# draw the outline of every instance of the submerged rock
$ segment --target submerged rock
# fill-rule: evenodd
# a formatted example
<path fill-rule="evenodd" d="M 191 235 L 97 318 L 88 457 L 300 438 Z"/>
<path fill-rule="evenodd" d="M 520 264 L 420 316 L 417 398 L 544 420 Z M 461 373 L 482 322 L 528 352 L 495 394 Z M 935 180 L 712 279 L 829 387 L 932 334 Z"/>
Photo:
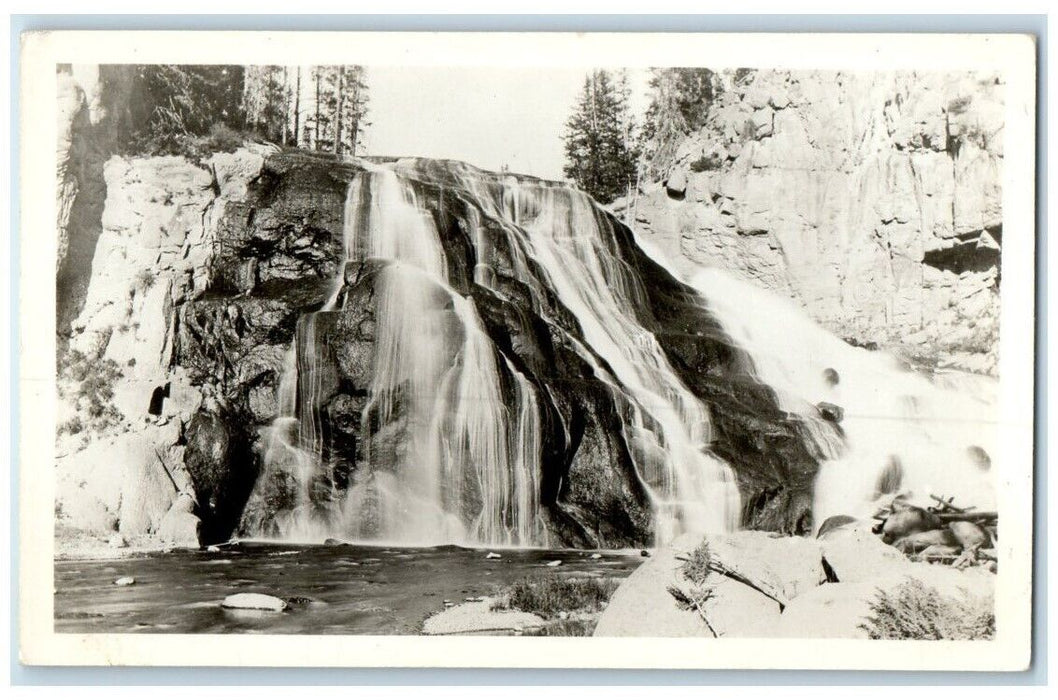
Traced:
<path fill-rule="evenodd" d="M 287 603 L 281 599 L 273 596 L 255 593 L 241 593 L 227 596 L 222 603 L 222 608 L 248 610 L 260 610 L 278 612 L 284 611 L 287 607 Z"/>
<path fill-rule="evenodd" d="M 839 423 L 843 420 L 844 414 L 844 410 L 842 407 L 832 403 L 826 402 L 821 402 L 816 406 L 822 418 L 835 423 Z"/>

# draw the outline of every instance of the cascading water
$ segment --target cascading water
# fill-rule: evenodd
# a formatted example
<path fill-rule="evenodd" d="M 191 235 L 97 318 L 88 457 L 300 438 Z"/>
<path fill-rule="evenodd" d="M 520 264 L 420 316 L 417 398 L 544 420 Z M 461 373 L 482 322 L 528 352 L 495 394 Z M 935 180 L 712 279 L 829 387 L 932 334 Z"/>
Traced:
<path fill-rule="evenodd" d="M 540 314 L 554 297 L 574 319 L 579 335 L 569 336 L 577 351 L 613 395 L 638 477 L 653 504 L 656 538 L 660 543 L 684 531 L 727 531 L 736 528 L 741 509 L 732 469 L 710 452 L 709 410 L 679 381 L 656 338 L 636 318 L 646 301 L 642 283 L 619 256 L 611 222 L 583 193 L 560 185 L 488 174 L 451 163 L 409 160 L 380 166 L 367 163 L 348 188 L 345 212 L 345 262 L 381 261 L 375 288 L 374 362 L 366 405 L 362 411 L 357 467 L 347 488 L 337 489 L 326 452 L 320 398 L 328 389 L 326 335 L 316 331 L 319 316 L 340 312 L 345 263 L 341 267 L 329 299 L 319 312 L 303 316 L 280 388 L 280 414 L 273 424 L 265 458 L 266 471 L 281 463 L 295 476 L 296 506 L 274 523 L 281 538 L 319 539 L 327 536 L 412 543 L 547 544 L 547 530 L 541 514 L 541 391 L 552 391 L 530 382 L 492 342 L 471 297 L 458 294 L 449 283 L 445 250 L 431 214 L 418 200 L 417 182 L 446 188 L 466 204 L 469 242 L 474 254 L 473 283 L 502 298 L 494 268 L 503 261 L 530 290 Z"/>
<path fill-rule="evenodd" d="M 582 354 L 625 407 L 624 426 L 636 467 L 655 507 L 655 537 L 663 543 L 683 531 L 720 532 L 736 529 L 740 510 L 739 496 L 731 468 L 707 450 L 711 438 L 708 411 L 675 375 L 655 337 L 643 328 L 635 313 L 646 304 L 641 282 L 628 268 L 614 249 L 612 226 L 586 195 L 573 189 L 507 177 L 491 189 L 478 177 L 462 175 L 458 182 L 489 208 L 488 215 L 504 224 L 516 252 L 513 263 L 519 279 L 532 279 L 526 260 L 531 259 L 546 273 L 546 286 L 555 291 L 563 305 L 573 313 L 592 352 L 582 348 Z M 609 371 L 597 363 L 594 353 L 606 361 Z"/>
<path fill-rule="evenodd" d="M 469 543 L 545 545 L 548 537 L 539 511 L 540 431 L 535 389 L 493 346 L 471 301 L 448 287 L 443 248 L 430 215 L 418 202 L 413 187 L 390 169 L 369 166 L 349 186 L 345 218 L 345 257 L 331 297 L 318 314 L 306 314 L 298 328 L 295 383 L 284 373 L 281 393 L 296 385 L 298 401 L 281 400 L 282 411 L 272 430 L 286 458 L 296 457 L 300 506 L 278 525 L 281 537 L 317 539 L 333 536 L 415 543 Z M 319 399 L 324 379 L 318 366 L 322 348 L 315 329 L 315 317 L 337 309 L 346 261 L 386 260 L 377 285 L 377 337 L 369 400 L 362 416 L 366 470 L 357 474 L 346 494 L 320 492 L 319 483 L 331 484 L 324 458 Z M 291 438 L 291 425 L 297 423 L 297 440 Z M 277 457 L 271 448 L 264 462 Z"/>
<path fill-rule="evenodd" d="M 800 415 L 829 459 L 823 463 L 816 482 L 813 512 L 817 524 L 836 514 L 869 517 L 878 509 L 879 501 L 902 492 L 925 504 L 931 495 L 955 498 L 956 504 L 988 511 L 995 508 L 995 481 L 990 458 L 996 444 L 996 382 L 988 378 L 951 372 L 929 378 L 906 369 L 890 356 L 853 347 L 817 326 L 796 306 L 716 268 L 699 272 L 690 282 L 702 293 L 709 309 L 735 341 L 751 355 L 758 378 L 775 388 L 782 409 Z M 834 444 L 822 426 L 816 404 L 826 401 L 843 407 L 844 444 Z"/>

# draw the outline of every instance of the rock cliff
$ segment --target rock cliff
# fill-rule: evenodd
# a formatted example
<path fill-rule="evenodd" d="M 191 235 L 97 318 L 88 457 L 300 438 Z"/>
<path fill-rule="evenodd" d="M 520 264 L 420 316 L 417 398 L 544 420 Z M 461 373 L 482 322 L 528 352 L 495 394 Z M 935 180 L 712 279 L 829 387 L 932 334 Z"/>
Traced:
<path fill-rule="evenodd" d="M 798 301 L 823 326 L 854 343 L 897 350 L 910 360 L 989 373 L 995 372 L 1002 233 L 1003 86 L 993 76 L 928 73 L 865 74 L 825 72 L 741 71 L 726 75 L 724 88 L 709 109 L 705 125 L 682 142 L 664 180 L 645 187 L 634 200 L 615 202 L 614 209 L 665 250 L 685 274 L 701 267 L 723 267 L 750 281 Z"/>

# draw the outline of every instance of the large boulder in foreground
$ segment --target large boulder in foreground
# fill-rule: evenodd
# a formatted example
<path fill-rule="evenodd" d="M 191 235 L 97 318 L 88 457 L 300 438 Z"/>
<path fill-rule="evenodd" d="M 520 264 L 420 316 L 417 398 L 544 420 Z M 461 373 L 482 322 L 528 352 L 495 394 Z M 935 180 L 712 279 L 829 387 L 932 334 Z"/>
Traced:
<path fill-rule="evenodd" d="M 659 550 L 622 583 L 612 597 L 606 609 L 601 615 L 593 636 L 648 636 L 681 637 L 711 636 L 709 629 L 702 618 L 694 610 L 678 604 L 670 589 L 681 590 L 689 585 L 680 572 L 681 562 L 698 543 L 699 538 L 685 536 L 677 539 L 671 546 Z"/>
<path fill-rule="evenodd" d="M 874 602 L 882 591 L 893 594 L 910 582 L 918 582 L 945 597 L 961 601 L 988 601 L 994 596 L 995 576 L 982 567 L 960 570 L 950 567 L 913 562 L 860 527 L 853 526 L 832 531 L 822 540 L 777 536 L 772 533 L 746 531 L 725 535 L 684 535 L 662 548 L 620 585 L 599 620 L 594 636 L 719 637 L 868 638 L 866 625 Z M 683 566 L 704 543 L 709 549 L 709 566 L 703 578 L 688 579 Z"/>

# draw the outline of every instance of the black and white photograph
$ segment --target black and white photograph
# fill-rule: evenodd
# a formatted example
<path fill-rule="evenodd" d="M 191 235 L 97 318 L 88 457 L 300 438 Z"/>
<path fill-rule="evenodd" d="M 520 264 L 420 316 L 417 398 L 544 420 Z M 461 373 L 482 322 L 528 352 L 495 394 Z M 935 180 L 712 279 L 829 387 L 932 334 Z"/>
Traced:
<path fill-rule="evenodd" d="M 509 665 L 502 649 L 533 649 L 520 663 L 583 666 L 631 664 L 644 637 L 659 642 L 645 666 L 1021 669 L 1028 662 L 1032 535 L 1034 44 L 1027 36 L 817 37 L 646 35 L 624 55 L 615 35 L 364 35 L 204 37 L 198 50 L 170 35 L 130 34 L 121 60 L 122 33 L 103 38 L 57 32 L 40 35 L 24 83 L 23 161 L 32 160 L 41 186 L 23 194 L 23 283 L 41 292 L 23 303 L 22 514 L 23 575 L 40 577 L 23 592 L 23 657 L 43 663 L 212 663 L 203 656 L 256 665 Z M 339 651 L 381 637 L 372 657 Z M 480 50 L 488 42 L 511 46 L 505 61 Z M 525 637 L 582 638 L 569 647 Z"/>

